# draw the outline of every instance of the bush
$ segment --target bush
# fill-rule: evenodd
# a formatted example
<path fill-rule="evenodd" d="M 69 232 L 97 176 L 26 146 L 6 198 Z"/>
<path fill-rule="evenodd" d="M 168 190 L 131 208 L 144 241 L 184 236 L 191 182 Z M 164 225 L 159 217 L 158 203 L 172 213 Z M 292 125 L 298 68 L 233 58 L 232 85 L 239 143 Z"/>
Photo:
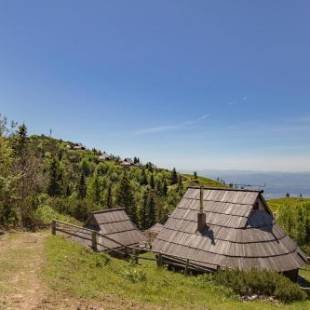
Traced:
<path fill-rule="evenodd" d="M 34 213 L 34 219 L 36 223 L 38 226 L 42 226 L 49 225 L 53 220 L 57 220 L 74 224 L 78 224 L 78 221 L 69 216 L 60 214 L 51 207 L 48 205 L 42 205 L 38 207 Z"/>
<path fill-rule="evenodd" d="M 131 269 L 126 269 L 121 272 L 121 275 L 126 279 L 133 283 L 143 282 L 146 281 L 146 274 L 144 271 L 138 270 L 134 268 L 129 268 Z"/>
<path fill-rule="evenodd" d="M 274 296 L 279 300 L 286 303 L 298 300 L 303 300 L 306 298 L 306 294 L 302 291 L 298 285 L 292 282 L 287 278 L 277 273 L 265 271 L 250 271 L 246 272 L 235 270 L 226 270 L 217 272 L 211 275 L 212 281 L 219 285 L 222 285 L 232 289 L 236 293 L 242 296 L 246 296 L 256 294 L 266 296 Z M 210 275 L 206 276 L 202 276 L 201 282 L 206 282 L 210 281 Z"/>

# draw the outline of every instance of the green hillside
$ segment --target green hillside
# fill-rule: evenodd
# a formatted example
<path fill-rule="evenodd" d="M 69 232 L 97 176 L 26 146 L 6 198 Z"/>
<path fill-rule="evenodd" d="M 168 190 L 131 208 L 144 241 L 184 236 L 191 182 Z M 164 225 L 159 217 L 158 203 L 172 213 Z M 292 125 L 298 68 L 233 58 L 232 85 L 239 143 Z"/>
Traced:
<path fill-rule="evenodd" d="M 297 241 L 304 251 L 310 256 L 310 199 L 304 198 L 295 198 L 291 197 L 287 198 L 272 199 L 268 201 L 268 203 L 275 215 L 278 223 L 293 239 Z"/>
<path fill-rule="evenodd" d="M 209 186 L 222 186 L 217 182 L 206 178 L 180 174 L 175 169 L 171 171 L 157 167 L 152 163 L 141 163 L 138 157 L 131 159 L 123 160 L 117 156 L 108 154 L 102 150 L 88 149 L 81 144 L 41 135 L 28 136 L 25 124 L 12 129 L 8 128 L 6 119 L 2 118 L 0 124 L 0 226 L 6 227 L 13 226 L 20 226 L 33 228 L 47 224 L 52 217 L 69 220 L 74 219 L 83 222 L 91 211 L 118 206 L 124 207 L 132 219 L 142 230 L 151 226 L 156 222 L 165 222 L 169 213 L 173 210 L 188 186 L 194 184 L 201 184 Z"/>
<path fill-rule="evenodd" d="M 140 260 L 138 265 L 122 260 L 112 258 L 103 254 L 93 253 L 77 244 L 65 240 L 60 237 L 49 237 L 45 245 L 45 252 L 47 256 L 47 263 L 43 272 L 43 277 L 50 287 L 59 294 L 63 294 L 100 301 L 104 301 L 106 296 L 115 296 L 120 299 L 126 304 L 137 303 L 133 308 L 142 309 L 224 309 L 228 310 L 237 309 L 256 310 L 289 309 L 308 309 L 310 305 L 309 301 L 296 302 L 286 305 L 273 301 L 267 301 L 241 302 L 239 297 L 232 290 L 217 284 L 208 276 L 185 276 L 181 273 L 169 271 L 164 268 L 157 267 L 155 262 Z M 284 294 L 297 288 L 290 281 L 276 274 L 283 283 Z M 152 308 L 153 304 L 161 308 Z M 145 254 L 149 259 L 152 254 Z"/>

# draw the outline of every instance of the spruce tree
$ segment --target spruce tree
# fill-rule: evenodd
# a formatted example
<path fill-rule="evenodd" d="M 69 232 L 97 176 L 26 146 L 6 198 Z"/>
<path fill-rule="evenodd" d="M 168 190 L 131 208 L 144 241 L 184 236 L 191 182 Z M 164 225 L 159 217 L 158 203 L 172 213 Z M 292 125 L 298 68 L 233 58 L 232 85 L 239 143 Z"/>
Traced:
<path fill-rule="evenodd" d="M 112 207 L 113 209 L 113 203 L 112 188 L 112 183 L 110 183 L 107 190 L 106 200 L 106 204 L 107 208 L 111 209 Z"/>
<path fill-rule="evenodd" d="M 101 186 L 99 176 L 95 173 L 88 184 L 88 196 L 93 203 L 98 205 L 101 201 Z M 82 174 L 84 175 L 83 172 Z"/>
<path fill-rule="evenodd" d="M 149 191 L 147 203 L 146 213 L 147 211 L 147 228 L 149 228 L 155 224 L 156 222 L 156 208 L 155 201 L 153 196 L 154 196 L 152 191 Z"/>
<path fill-rule="evenodd" d="M 174 167 L 171 173 L 171 185 L 177 184 L 178 180 L 178 176 L 175 168 Z"/>
<path fill-rule="evenodd" d="M 182 177 L 180 174 L 178 177 L 177 191 L 180 193 L 182 193 L 184 188 L 183 186 L 183 182 Z"/>
<path fill-rule="evenodd" d="M 141 174 L 140 181 L 140 185 L 141 185 L 143 186 L 148 184 L 147 177 L 145 170 L 146 169 L 142 169 Z"/>
<path fill-rule="evenodd" d="M 85 177 L 83 173 L 81 173 L 80 178 L 78 189 L 78 195 L 80 199 L 84 199 L 86 196 L 87 189 L 86 186 L 86 182 Z"/>
<path fill-rule="evenodd" d="M 150 181 L 149 184 L 152 190 L 153 189 L 155 188 L 155 184 L 153 172 L 150 177 Z"/>
<path fill-rule="evenodd" d="M 168 187 L 167 183 L 166 178 L 164 178 L 162 184 L 161 194 L 162 196 L 166 196 L 168 191 Z"/>
<path fill-rule="evenodd" d="M 121 207 L 125 208 L 126 213 L 127 213 L 132 220 L 136 223 L 136 209 L 135 200 L 132 188 L 131 187 L 130 182 L 128 178 L 127 172 L 125 172 L 121 180 L 117 195 L 117 204 Z"/>
<path fill-rule="evenodd" d="M 139 225 L 140 229 L 144 230 L 148 228 L 148 216 L 147 211 L 148 201 L 149 191 L 147 188 L 143 193 L 142 201 L 141 205 L 139 209 Z"/>
<path fill-rule="evenodd" d="M 26 156 L 28 143 L 27 136 L 27 128 L 25 124 L 23 124 L 19 126 L 17 132 L 14 137 L 13 146 L 14 152 L 16 157 L 23 160 L 23 157 Z"/>
<path fill-rule="evenodd" d="M 59 170 L 59 165 L 57 160 L 55 159 L 57 158 L 53 158 L 50 165 L 49 172 L 49 177 L 48 194 L 51 196 L 59 196 L 61 193 L 61 174 Z"/>

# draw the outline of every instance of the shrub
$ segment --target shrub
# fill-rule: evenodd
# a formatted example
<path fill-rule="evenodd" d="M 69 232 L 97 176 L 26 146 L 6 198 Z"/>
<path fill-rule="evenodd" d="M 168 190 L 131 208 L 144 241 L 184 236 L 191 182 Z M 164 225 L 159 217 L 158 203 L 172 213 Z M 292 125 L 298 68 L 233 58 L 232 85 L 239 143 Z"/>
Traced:
<path fill-rule="evenodd" d="M 126 269 L 121 272 L 121 275 L 126 279 L 133 283 L 143 282 L 146 281 L 146 274 L 144 271 L 138 270 L 134 268 L 129 268 L 131 269 Z"/>
<path fill-rule="evenodd" d="M 53 220 L 57 220 L 70 223 L 76 224 L 79 222 L 78 221 L 69 216 L 60 214 L 51 207 L 48 205 L 42 205 L 38 207 L 34 213 L 34 219 L 36 223 L 38 226 L 42 226 L 49 225 L 52 221 Z"/>
<path fill-rule="evenodd" d="M 297 300 L 303 300 L 306 298 L 306 294 L 302 291 L 298 285 L 292 282 L 287 278 L 277 273 L 265 271 L 255 271 L 255 270 L 246 272 L 235 270 L 223 270 L 215 273 L 211 275 L 212 280 L 217 284 L 225 286 L 232 289 L 236 293 L 242 296 L 256 294 L 266 296 L 275 296 L 279 300 L 286 303 Z M 210 275 L 206 278 L 202 278 L 202 281 L 210 281 Z"/>

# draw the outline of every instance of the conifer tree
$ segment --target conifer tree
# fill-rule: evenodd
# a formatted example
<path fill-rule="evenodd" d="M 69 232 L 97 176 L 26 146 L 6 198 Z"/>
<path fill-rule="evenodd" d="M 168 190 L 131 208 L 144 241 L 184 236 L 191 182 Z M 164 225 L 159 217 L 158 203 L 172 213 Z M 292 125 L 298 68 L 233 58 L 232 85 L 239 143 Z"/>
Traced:
<path fill-rule="evenodd" d="M 27 138 L 27 128 L 25 124 L 23 124 L 19 126 L 17 132 L 14 137 L 13 146 L 15 156 L 22 160 L 25 159 L 22 157 L 25 157 L 27 152 L 28 143 Z"/>
<path fill-rule="evenodd" d="M 108 209 L 113 208 L 113 203 L 112 188 L 112 183 L 110 183 L 107 190 L 106 201 L 106 205 Z"/>
<path fill-rule="evenodd" d="M 148 216 L 147 211 L 148 203 L 149 189 L 145 189 L 143 193 L 142 201 L 141 205 L 139 209 L 139 225 L 140 229 L 144 230 L 148 228 Z"/>
<path fill-rule="evenodd" d="M 146 206 L 147 218 L 147 228 L 149 228 L 155 224 L 156 222 L 156 207 L 154 198 L 154 194 L 153 191 L 150 190 L 148 194 L 147 207 Z"/>
<path fill-rule="evenodd" d="M 171 185 L 177 184 L 178 180 L 178 178 L 177 173 L 175 168 L 174 167 L 171 173 Z"/>
<path fill-rule="evenodd" d="M 162 184 L 161 194 L 162 196 L 166 196 L 168 191 L 168 187 L 167 183 L 166 178 L 164 178 Z"/>
<path fill-rule="evenodd" d="M 55 159 L 57 158 L 53 158 L 50 165 L 49 171 L 49 175 L 48 194 L 51 196 L 59 196 L 61 193 L 61 173 L 59 170 L 59 165 L 57 160 Z"/>
<path fill-rule="evenodd" d="M 98 205 L 101 201 L 101 186 L 99 178 L 99 176 L 95 173 L 91 179 L 90 183 L 89 181 L 88 192 L 89 193 L 88 195 L 91 201 L 96 204 Z"/>
<path fill-rule="evenodd" d="M 86 193 L 87 191 L 85 177 L 83 173 L 81 173 L 80 178 L 78 189 L 78 195 L 80 199 L 84 199 L 86 197 Z"/>
<path fill-rule="evenodd" d="M 153 172 L 150 177 L 150 185 L 151 189 L 154 189 L 155 188 L 155 184 Z"/>
<path fill-rule="evenodd" d="M 182 193 L 184 188 L 183 186 L 183 182 L 182 177 L 180 174 L 178 177 L 177 191 L 180 193 Z"/>
<path fill-rule="evenodd" d="M 147 177 L 145 170 L 146 169 L 142 169 L 140 180 L 140 185 L 146 185 L 148 184 Z"/>
<path fill-rule="evenodd" d="M 127 213 L 132 220 L 136 223 L 136 209 L 135 200 L 132 188 L 131 187 L 130 182 L 128 178 L 127 172 L 125 172 L 121 180 L 117 195 L 117 202 L 119 206 L 125 208 L 126 213 Z"/>

